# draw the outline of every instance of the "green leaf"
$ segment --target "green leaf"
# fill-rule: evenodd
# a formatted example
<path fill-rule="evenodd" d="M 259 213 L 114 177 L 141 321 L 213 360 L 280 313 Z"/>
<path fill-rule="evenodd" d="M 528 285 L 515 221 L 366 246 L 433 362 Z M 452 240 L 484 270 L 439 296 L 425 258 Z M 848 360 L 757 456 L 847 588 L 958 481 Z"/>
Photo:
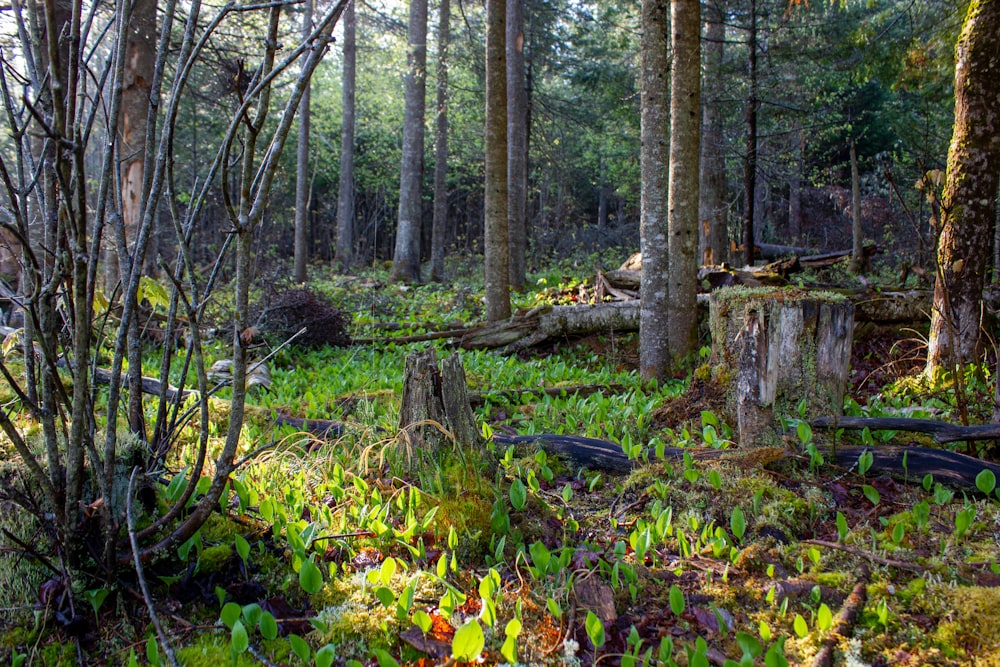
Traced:
<path fill-rule="evenodd" d="M 246 604 L 242 609 L 242 614 L 247 623 L 251 628 L 257 625 L 263 612 L 259 604 L 255 603 Z"/>
<path fill-rule="evenodd" d="M 586 633 L 596 648 L 601 648 L 605 642 L 605 631 L 603 623 L 599 617 L 592 611 L 588 611 L 585 623 Z"/>
<path fill-rule="evenodd" d="M 721 489 L 722 481 L 718 471 L 713 469 L 709 472 L 708 479 L 709 483 L 713 488 L 717 490 Z"/>
<path fill-rule="evenodd" d="M 288 640 L 293 652 L 302 662 L 307 663 L 309 662 L 311 655 L 311 649 L 307 642 L 299 636 L 295 634 L 288 634 Z"/>
<path fill-rule="evenodd" d="M 736 641 L 745 656 L 749 656 L 751 658 L 755 658 L 763 652 L 763 648 L 759 641 L 752 635 L 746 632 L 740 631 L 736 633 Z"/>
<path fill-rule="evenodd" d="M 469 662 L 478 659 L 485 645 L 485 638 L 482 628 L 476 620 L 470 620 L 456 630 L 452 643 L 452 652 L 456 659 Z"/>
<path fill-rule="evenodd" d="M 146 644 L 146 654 L 149 664 L 155 667 L 159 667 L 161 663 L 157 642 L 154 636 L 150 636 Z"/>
<path fill-rule="evenodd" d="M 303 562 L 299 572 L 299 581 L 300 585 L 307 593 L 312 594 L 318 593 L 323 588 L 323 578 L 322 573 L 316 564 L 309 558 Z"/>
<path fill-rule="evenodd" d="M 376 648 L 373 652 L 380 667 L 399 667 L 399 663 L 385 650 Z"/>
<path fill-rule="evenodd" d="M 746 523 L 744 514 L 740 507 L 736 505 L 733 509 L 730 520 L 730 524 L 733 534 L 738 541 L 742 541 L 746 528 Z"/>
<path fill-rule="evenodd" d="M 127 667 L 139 667 L 137 659 L 134 648 L 130 648 L 129 657 L 128 664 L 127 662 Z"/>
<path fill-rule="evenodd" d="M 397 570 L 397 563 L 395 557 L 387 557 L 383 562 L 380 568 L 380 572 L 379 577 L 382 584 L 388 586 Z"/>
<path fill-rule="evenodd" d="M 680 616 L 685 611 L 685 600 L 683 592 L 677 585 L 671 585 L 669 593 L 669 601 L 671 609 L 675 615 Z"/>
<path fill-rule="evenodd" d="M 326 644 L 316 652 L 315 659 L 316 667 L 330 667 L 332 664 L 336 656 L 335 648 L 333 644 Z"/>
<path fill-rule="evenodd" d="M 412 615 L 413 623 L 425 634 L 429 632 L 433 624 L 433 621 L 429 614 L 422 610 L 417 609 Z"/>
<path fill-rule="evenodd" d="M 842 512 L 837 511 L 836 522 L 838 537 L 839 541 L 844 542 L 847 536 L 849 531 L 846 519 Z"/>
<path fill-rule="evenodd" d="M 769 626 L 765 621 L 761 620 L 759 624 L 758 629 L 759 634 L 764 641 L 770 641 L 771 635 L 771 631 Z"/>
<path fill-rule="evenodd" d="M 520 620 L 516 618 L 512 618 L 505 626 L 505 636 L 509 638 L 514 638 L 518 637 L 522 629 L 522 624 Z"/>
<path fill-rule="evenodd" d="M 866 450 L 859 456 L 858 463 L 858 471 L 861 476 L 864 477 L 866 473 L 871 467 L 873 463 L 873 452 Z"/>
<path fill-rule="evenodd" d="M 547 609 L 552 616 L 557 619 L 561 619 L 563 613 L 562 609 L 555 599 L 549 597 L 546 602 Z"/>
<path fill-rule="evenodd" d="M 248 561 L 250 550 L 250 546 L 247 540 L 241 535 L 237 534 L 235 537 L 235 542 L 236 550 L 241 560 L 245 563 Z"/>
<path fill-rule="evenodd" d="M 880 494 L 873 486 L 865 484 L 862 488 L 863 493 L 868 500 L 874 505 L 878 505 L 880 501 Z"/>
<path fill-rule="evenodd" d="M 259 628 L 262 636 L 268 640 L 272 640 L 277 637 L 279 629 L 274 616 L 269 612 L 263 612 L 260 619 Z"/>
<path fill-rule="evenodd" d="M 783 638 L 770 646 L 765 655 L 765 663 L 766 667 L 788 667 L 788 662 L 784 654 L 784 645 Z"/>
<path fill-rule="evenodd" d="M 386 587 L 378 587 L 375 591 L 375 595 L 383 605 L 387 609 L 393 606 L 396 601 L 396 597 L 392 590 Z"/>
<path fill-rule="evenodd" d="M 826 632 L 832 627 L 833 621 L 832 613 L 829 607 L 824 603 L 820 605 L 820 606 L 817 612 L 817 626 L 822 632 Z"/>
<path fill-rule="evenodd" d="M 242 653 L 248 650 L 249 644 L 249 639 L 247 631 L 241 620 L 237 620 L 233 626 L 231 632 L 231 643 L 233 650 L 237 653 Z"/>
<path fill-rule="evenodd" d="M 793 628 L 796 634 L 799 638 L 803 638 L 808 635 L 809 630 L 807 623 L 801 614 L 796 614 L 793 624 Z"/>
<path fill-rule="evenodd" d="M 232 629 L 235 624 L 239 619 L 242 613 L 242 607 L 236 603 L 230 602 L 224 605 L 220 613 L 220 618 L 226 627 Z"/>
<path fill-rule="evenodd" d="M 527 490 L 523 482 L 518 478 L 516 478 L 510 487 L 509 492 L 511 503 L 515 510 L 523 510 L 526 504 L 527 496 Z"/>
<path fill-rule="evenodd" d="M 987 495 L 991 493 L 996 486 L 996 476 L 994 472 L 988 468 L 984 468 L 975 478 L 975 482 L 977 487 L 982 493 Z"/>

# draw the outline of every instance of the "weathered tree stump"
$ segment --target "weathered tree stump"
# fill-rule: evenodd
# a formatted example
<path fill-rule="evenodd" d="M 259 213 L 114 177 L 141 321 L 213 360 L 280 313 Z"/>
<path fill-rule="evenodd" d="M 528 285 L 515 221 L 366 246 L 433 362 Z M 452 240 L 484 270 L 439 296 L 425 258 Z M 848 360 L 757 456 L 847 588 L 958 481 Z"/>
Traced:
<path fill-rule="evenodd" d="M 399 426 L 413 450 L 433 452 L 445 445 L 454 443 L 465 449 L 483 449 L 484 442 L 477 428 L 468 397 L 464 368 L 458 355 L 450 355 L 439 364 L 432 348 L 425 351 L 408 355 L 405 362 L 403 388 Z"/>
<path fill-rule="evenodd" d="M 777 416 L 797 416 L 799 405 L 804 403 L 804 419 L 841 414 L 849 367 L 854 319 L 854 305 L 840 295 L 824 292 L 763 288 L 720 288 L 710 298 L 710 321 L 713 343 L 713 359 L 733 381 L 727 404 L 736 416 L 740 443 L 744 446 L 770 446 L 778 443 Z"/>

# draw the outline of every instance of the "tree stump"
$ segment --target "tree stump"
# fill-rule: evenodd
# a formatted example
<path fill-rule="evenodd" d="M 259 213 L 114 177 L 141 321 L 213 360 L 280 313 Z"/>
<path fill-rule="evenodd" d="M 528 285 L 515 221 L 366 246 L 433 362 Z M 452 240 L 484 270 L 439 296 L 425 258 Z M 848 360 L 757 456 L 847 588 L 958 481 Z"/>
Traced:
<path fill-rule="evenodd" d="M 468 397 L 464 368 L 458 354 L 444 358 L 439 367 L 434 348 L 408 355 L 405 362 L 403 388 L 399 426 L 414 451 L 434 452 L 446 444 L 454 443 L 466 449 L 483 449 L 484 441 L 477 428 Z"/>
<path fill-rule="evenodd" d="M 806 419 L 841 414 L 849 367 L 854 321 L 854 305 L 842 296 L 831 293 L 767 288 L 751 289 L 738 287 L 716 290 L 710 298 L 710 322 L 713 344 L 713 360 L 732 381 L 726 404 L 736 416 L 740 444 L 744 446 L 772 446 L 778 444 L 779 434 L 775 428 L 778 416 L 798 416 L 800 404 L 805 406 L 801 416 Z"/>

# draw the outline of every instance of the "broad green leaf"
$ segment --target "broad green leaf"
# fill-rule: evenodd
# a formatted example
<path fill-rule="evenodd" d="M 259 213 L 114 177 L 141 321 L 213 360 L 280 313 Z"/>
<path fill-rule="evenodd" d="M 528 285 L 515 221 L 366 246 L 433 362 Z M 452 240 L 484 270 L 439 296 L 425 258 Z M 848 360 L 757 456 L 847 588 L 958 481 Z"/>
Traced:
<path fill-rule="evenodd" d="M 316 564 L 310 558 L 302 562 L 299 572 L 299 581 L 300 585 L 307 593 L 312 594 L 318 593 L 323 588 L 323 578 L 322 573 Z"/>
<path fill-rule="evenodd" d="M 235 544 L 237 552 L 241 560 L 245 562 L 248 560 L 250 551 L 250 546 L 247 540 L 241 535 L 237 534 L 235 537 Z"/>
<path fill-rule="evenodd" d="M 880 501 L 880 494 L 873 486 L 865 484 L 862 488 L 863 493 L 868 500 L 874 505 L 878 505 Z"/>
<path fill-rule="evenodd" d="M 680 616 L 685 611 L 685 600 L 683 592 L 677 585 L 671 585 L 669 592 L 669 601 L 672 612 L 676 615 Z"/>
<path fill-rule="evenodd" d="M 315 659 L 316 667 L 331 667 L 336 656 L 335 646 L 331 644 L 326 644 L 316 652 Z"/>
<path fill-rule="evenodd" d="M 249 639 L 247 631 L 241 620 L 237 620 L 233 626 L 231 632 L 231 643 L 233 650 L 237 653 L 242 653 L 248 650 L 249 644 Z"/>
<path fill-rule="evenodd" d="M 272 640 L 277 637 L 279 629 L 274 616 L 269 612 L 263 612 L 260 619 L 259 628 L 262 636 L 268 640 Z"/>
<path fill-rule="evenodd" d="M 844 542 L 849 531 L 846 519 L 843 513 L 838 511 L 836 518 L 836 523 L 839 541 Z"/>
<path fill-rule="evenodd" d="M 224 605 L 220 613 L 220 618 L 227 628 L 231 629 L 239 619 L 242 613 L 242 607 L 236 603 L 230 602 Z"/>
<path fill-rule="evenodd" d="M 382 649 L 373 649 L 373 652 L 380 667 L 399 667 L 399 663 L 386 651 Z"/>
<path fill-rule="evenodd" d="M 832 613 L 829 607 L 824 603 L 820 605 L 820 606 L 817 612 L 817 626 L 821 632 L 827 632 L 832 626 L 833 620 Z"/>
<path fill-rule="evenodd" d="M 456 630 L 452 643 L 452 652 L 456 659 L 464 661 L 473 661 L 478 659 L 485 645 L 485 638 L 482 628 L 476 620 L 470 620 Z"/>
<path fill-rule="evenodd" d="M 793 628 L 796 634 L 799 638 L 803 638 L 808 635 L 809 630 L 807 623 L 801 614 L 796 614 L 793 624 Z"/>
<path fill-rule="evenodd" d="M 146 653 L 149 664 L 155 667 L 159 667 L 161 663 L 157 642 L 154 636 L 150 636 L 146 644 Z"/>
<path fill-rule="evenodd" d="M 996 486 L 996 476 L 994 472 L 988 468 L 984 468 L 975 478 L 975 482 L 977 487 L 982 493 L 987 495 L 991 493 Z"/>
<path fill-rule="evenodd" d="M 746 523 L 744 514 L 740 507 L 736 506 L 731 513 L 730 524 L 733 534 L 738 541 L 742 541 L 746 528 Z"/>
<path fill-rule="evenodd" d="M 601 648 L 605 642 L 605 631 L 603 623 L 599 617 L 592 611 L 588 611 L 585 623 L 586 633 L 596 648 Z"/>
<path fill-rule="evenodd" d="M 309 662 L 311 655 L 311 649 L 307 642 L 299 636 L 295 634 L 289 634 L 288 637 L 289 643 L 293 652 L 302 662 L 307 663 Z"/>
<path fill-rule="evenodd" d="M 516 478 L 511 485 L 509 491 L 509 495 L 511 503 L 515 510 L 523 510 L 526 504 L 527 496 L 527 490 L 523 482 L 518 478 Z"/>

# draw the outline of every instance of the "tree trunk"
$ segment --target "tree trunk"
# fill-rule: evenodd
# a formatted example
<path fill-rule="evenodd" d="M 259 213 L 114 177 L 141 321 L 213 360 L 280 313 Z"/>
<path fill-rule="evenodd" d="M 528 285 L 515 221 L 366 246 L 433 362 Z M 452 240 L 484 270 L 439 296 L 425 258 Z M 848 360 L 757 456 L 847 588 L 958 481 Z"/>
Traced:
<path fill-rule="evenodd" d="M 506 21 L 505 0 L 487 0 L 486 79 L 486 103 L 485 138 L 486 142 L 485 185 L 485 226 L 484 235 L 486 320 L 492 322 L 508 318 L 511 312 L 510 297 L 507 160 L 508 153 L 507 130 L 507 72 L 505 51 Z"/>
<path fill-rule="evenodd" d="M 736 384 L 728 401 L 737 418 L 740 444 L 744 446 L 762 446 L 779 445 L 780 435 L 775 428 L 779 417 L 799 414 L 804 418 L 841 414 L 849 367 L 854 318 L 854 305 L 845 299 L 820 299 L 783 290 L 748 292 L 744 289 L 720 289 L 710 296 L 710 325 L 712 333 L 714 360 L 728 369 Z"/>
<path fill-rule="evenodd" d="M 297 283 L 305 283 L 307 279 L 309 210 L 310 204 L 309 161 L 310 107 L 311 85 L 307 84 L 301 100 L 298 112 L 299 123 L 297 141 L 297 154 L 294 235 L 293 279 Z M 302 38 L 307 39 L 312 30 L 313 0 L 304 0 L 301 31 Z"/>
<path fill-rule="evenodd" d="M 750 0 L 749 22 L 747 43 L 748 53 L 748 89 L 745 121 L 747 133 L 746 140 L 746 153 L 744 159 L 744 206 L 743 217 L 744 223 L 743 236 L 744 250 L 743 261 L 745 266 L 752 266 L 754 261 L 755 223 L 755 201 L 757 170 L 757 114 L 758 110 L 757 87 L 757 29 L 756 0 Z"/>
<path fill-rule="evenodd" d="M 670 138 L 669 174 L 668 178 L 669 280 L 668 294 L 669 354 L 673 363 L 690 358 L 696 350 L 698 339 L 698 315 L 697 311 L 698 229 L 700 120 L 701 101 L 700 96 L 701 69 L 700 46 L 700 0 L 673 0 L 671 4 L 673 63 L 671 71 Z"/>
<path fill-rule="evenodd" d="M 341 270 L 346 272 L 353 261 L 354 243 L 354 145 L 355 123 L 356 59 L 356 8 L 353 0 L 345 8 L 343 20 L 344 40 L 343 51 L 342 118 L 340 170 L 337 206 L 337 234 L 335 260 Z"/>
<path fill-rule="evenodd" d="M 506 15 L 507 94 L 508 162 L 508 226 L 510 253 L 510 287 L 518 292 L 524 289 L 526 280 L 525 255 L 527 240 L 527 221 L 526 217 L 528 161 L 527 98 L 524 49 L 525 40 L 524 29 L 524 0 L 507 0 Z"/>
<path fill-rule="evenodd" d="M 448 144 L 448 50 L 450 38 L 450 0 L 441 0 L 439 12 L 437 68 L 437 106 L 435 124 L 435 149 L 434 195 L 431 252 L 431 280 L 439 282 L 444 280 L 444 262 L 447 228 L 448 202 L 447 179 Z"/>
<path fill-rule="evenodd" d="M 927 373 L 974 361 L 979 350 L 982 294 L 1000 167 L 1000 58 L 1000 3 L 996 0 L 972 0 L 956 49 L 955 114 L 953 137 L 949 151 L 946 182 L 941 204 L 942 230 L 938 246 L 937 273 L 928 350 Z"/>
<path fill-rule="evenodd" d="M 668 94 L 667 27 L 667 0 L 642 0 L 641 74 L 641 202 L 640 243 L 643 260 L 641 288 L 640 341 L 640 374 L 643 379 L 666 379 L 669 362 L 668 283 L 667 160 L 665 155 L 668 136 L 667 98 Z"/>
<path fill-rule="evenodd" d="M 791 150 L 793 157 L 789 166 L 788 186 L 789 190 L 788 215 L 788 242 L 794 244 L 799 243 L 802 235 L 802 214 L 801 210 L 802 190 L 802 180 L 803 160 L 805 149 L 805 135 L 798 120 L 796 121 L 797 130 L 792 133 L 791 140 Z"/>
<path fill-rule="evenodd" d="M 861 212 L 860 180 L 855 139 L 851 138 L 850 151 L 852 198 L 851 212 L 852 230 L 852 247 L 851 270 L 855 273 L 863 273 L 866 269 L 866 259 L 863 244 L 863 234 Z"/>
<path fill-rule="evenodd" d="M 415 283 L 420 282 L 420 251 L 422 199 L 425 92 L 426 66 L 427 0 L 411 0 L 408 33 L 408 51 L 402 149 L 399 207 L 392 275 L 393 280 Z"/>
<path fill-rule="evenodd" d="M 705 265 L 717 265 L 723 263 L 728 256 L 727 225 L 725 143 L 722 107 L 723 81 L 721 72 L 724 54 L 725 28 L 723 16 L 715 14 L 715 8 L 706 8 L 711 13 L 705 24 L 704 58 L 705 64 L 701 153 L 699 201 L 699 215 L 701 231 L 699 242 L 699 261 Z"/>

